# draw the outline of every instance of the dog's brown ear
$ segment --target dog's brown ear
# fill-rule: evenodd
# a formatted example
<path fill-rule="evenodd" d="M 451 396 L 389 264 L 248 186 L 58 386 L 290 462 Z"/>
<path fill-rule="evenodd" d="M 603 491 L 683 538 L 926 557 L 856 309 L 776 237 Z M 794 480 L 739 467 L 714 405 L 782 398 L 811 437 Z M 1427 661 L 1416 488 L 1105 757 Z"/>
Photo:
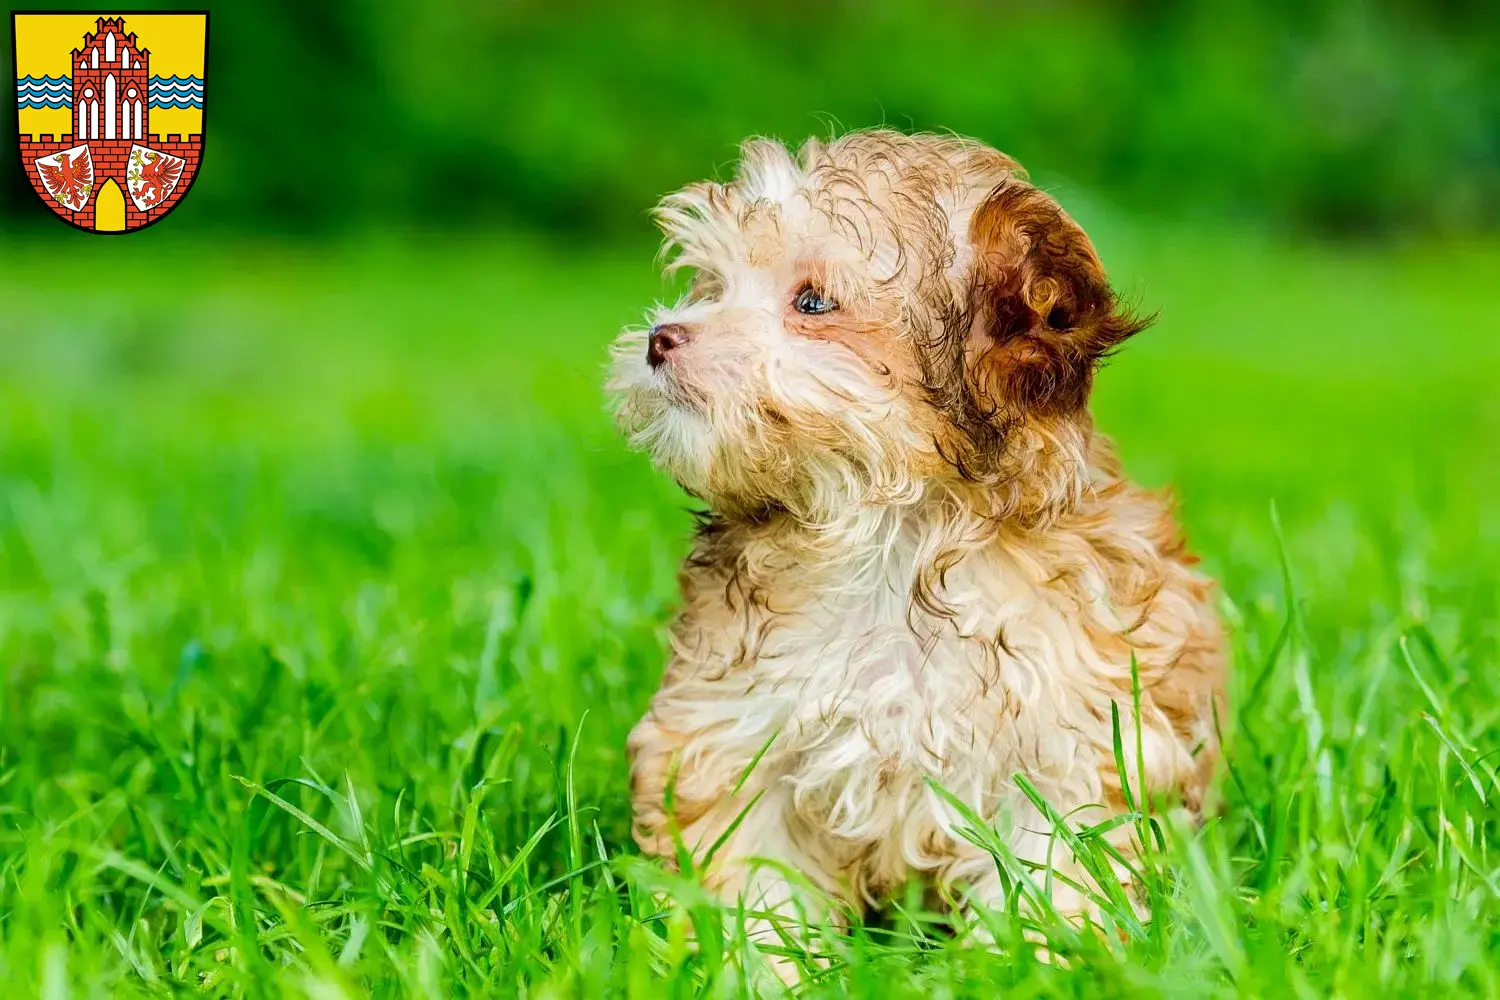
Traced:
<path fill-rule="evenodd" d="M 1098 256 L 1086 234 L 1048 195 L 1026 183 L 1012 180 L 1000 184 L 975 211 L 969 231 L 975 253 L 969 304 L 972 323 L 970 348 L 975 392 L 993 407 L 1016 413 L 1068 415 L 1086 406 L 1095 369 L 1109 352 L 1150 323 L 1121 308 L 1108 283 Z"/>

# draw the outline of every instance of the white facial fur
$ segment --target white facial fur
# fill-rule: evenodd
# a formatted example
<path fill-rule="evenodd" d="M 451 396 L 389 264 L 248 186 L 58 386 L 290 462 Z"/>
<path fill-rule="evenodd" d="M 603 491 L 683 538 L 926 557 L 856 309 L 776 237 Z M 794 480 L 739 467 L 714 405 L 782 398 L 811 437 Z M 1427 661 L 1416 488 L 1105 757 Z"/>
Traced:
<path fill-rule="evenodd" d="M 825 522 L 853 502 L 892 502 L 922 489 L 917 467 L 931 448 L 909 379 L 915 282 L 913 262 L 942 255 L 932 247 L 901 246 L 895 215 L 912 208 L 894 205 L 890 190 L 843 190 L 829 176 L 832 164 L 812 153 L 812 167 L 797 163 L 779 144 L 751 143 L 739 178 L 731 185 L 695 185 L 667 198 L 657 211 L 676 267 L 695 271 L 695 291 L 674 305 L 656 307 L 646 328 L 626 331 L 615 344 L 611 389 L 617 394 L 619 418 L 631 441 L 693 492 L 717 507 L 747 512 L 775 505 L 810 523 Z M 646 359 L 650 328 L 679 323 L 691 331 L 691 340 L 654 369 Z M 804 317 L 794 309 L 795 298 L 809 284 L 838 303 L 836 315 Z M 925 209 L 928 232 L 939 212 L 949 268 L 957 256 L 949 216 L 936 198 Z"/>

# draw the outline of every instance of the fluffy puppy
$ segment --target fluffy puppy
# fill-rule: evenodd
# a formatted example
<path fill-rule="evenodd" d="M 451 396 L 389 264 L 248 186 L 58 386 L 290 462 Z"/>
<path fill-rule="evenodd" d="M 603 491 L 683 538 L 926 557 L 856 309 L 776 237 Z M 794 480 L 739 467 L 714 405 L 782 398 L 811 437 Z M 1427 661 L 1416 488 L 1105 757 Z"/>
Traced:
<path fill-rule="evenodd" d="M 833 897 L 858 908 L 915 876 L 973 905 L 1005 905 L 994 859 L 954 832 L 959 819 L 934 782 L 995 824 L 1019 859 L 1054 868 L 1053 904 L 1065 913 L 1087 914 L 1090 882 L 1013 779 L 1021 773 L 1072 823 L 1097 822 L 1127 810 L 1113 751 L 1112 706 L 1123 721 L 1126 773 L 1197 811 L 1218 752 L 1215 717 L 1226 670 L 1209 581 L 1195 571 L 1167 501 L 1124 480 L 1108 441 L 1094 432 L 1087 399 L 1099 361 L 1146 325 L 1118 304 L 1088 236 L 1006 156 L 964 138 L 868 130 L 791 152 L 774 141 L 750 140 L 732 183 L 697 183 L 665 198 L 656 211 L 675 267 L 692 271 L 691 293 L 616 341 L 611 385 L 628 439 L 708 506 L 681 574 L 682 608 L 672 627 L 664 683 L 629 739 L 636 838 L 647 853 L 672 858 L 676 836 L 697 854 L 711 886 L 769 916 Z M 1131 661 L 1138 663 L 1143 705 L 1136 734 Z"/>

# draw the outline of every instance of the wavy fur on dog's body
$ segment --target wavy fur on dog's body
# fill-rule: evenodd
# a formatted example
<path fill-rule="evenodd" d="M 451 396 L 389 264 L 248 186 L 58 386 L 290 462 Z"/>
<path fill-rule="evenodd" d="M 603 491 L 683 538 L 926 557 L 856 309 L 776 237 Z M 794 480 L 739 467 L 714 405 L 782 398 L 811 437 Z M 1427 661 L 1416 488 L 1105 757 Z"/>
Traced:
<path fill-rule="evenodd" d="M 1224 683 L 1221 640 L 1206 581 L 1194 571 L 1165 501 L 1124 481 L 1109 444 L 1093 432 L 1086 396 L 1099 358 L 1143 326 L 1118 307 L 1086 236 L 1005 157 L 967 139 L 871 132 L 806 146 L 796 160 L 776 143 L 747 143 L 739 178 L 730 185 L 697 185 L 665 200 L 660 215 L 679 264 L 697 272 L 694 294 L 653 319 L 680 325 L 685 343 L 655 365 L 645 363 L 648 330 L 621 335 L 613 383 L 631 439 L 711 506 L 681 576 L 683 596 L 663 685 L 630 739 L 636 835 L 647 853 L 673 856 L 673 827 L 700 855 L 722 839 L 708 875 L 727 894 L 770 909 L 799 898 L 782 865 L 857 906 L 917 876 L 996 906 L 1003 902 L 992 858 L 953 832 L 957 818 L 929 784 L 935 781 L 1001 827 L 1016 854 L 1080 878 L 1012 776 L 1023 773 L 1062 814 L 1094 822 L 1125 809 L 1113 749 L 1111 704 L 1120 706 L 1129 775 L 1142 765 L 1150 789 L 1198 808 L 1218 750 L 1213 713 Z M 838 303 L 826 315 L 803 315 L 795 297 L 810 286 Z M 1141 763 L 1135 760 L 1131 659 L 1142 686 Z M 1059 881 L 1055 903 L 1082 914 L 1086 899 Z"/>

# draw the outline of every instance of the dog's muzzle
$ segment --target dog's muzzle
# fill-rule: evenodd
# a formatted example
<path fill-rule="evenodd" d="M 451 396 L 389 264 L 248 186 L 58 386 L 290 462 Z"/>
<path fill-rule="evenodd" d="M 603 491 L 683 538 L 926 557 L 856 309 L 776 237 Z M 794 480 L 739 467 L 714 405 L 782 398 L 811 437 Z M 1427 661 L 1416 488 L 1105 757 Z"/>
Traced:
<path fill-rule="evenodd" d="M 648 341 L 647 360 L 651 368 L 655 369 L 665 362 L 669 353 L 687 344 L 692 338 L 692 332 L 682 324 L 670 323 L 658 326 L 653 329 Z"/>

